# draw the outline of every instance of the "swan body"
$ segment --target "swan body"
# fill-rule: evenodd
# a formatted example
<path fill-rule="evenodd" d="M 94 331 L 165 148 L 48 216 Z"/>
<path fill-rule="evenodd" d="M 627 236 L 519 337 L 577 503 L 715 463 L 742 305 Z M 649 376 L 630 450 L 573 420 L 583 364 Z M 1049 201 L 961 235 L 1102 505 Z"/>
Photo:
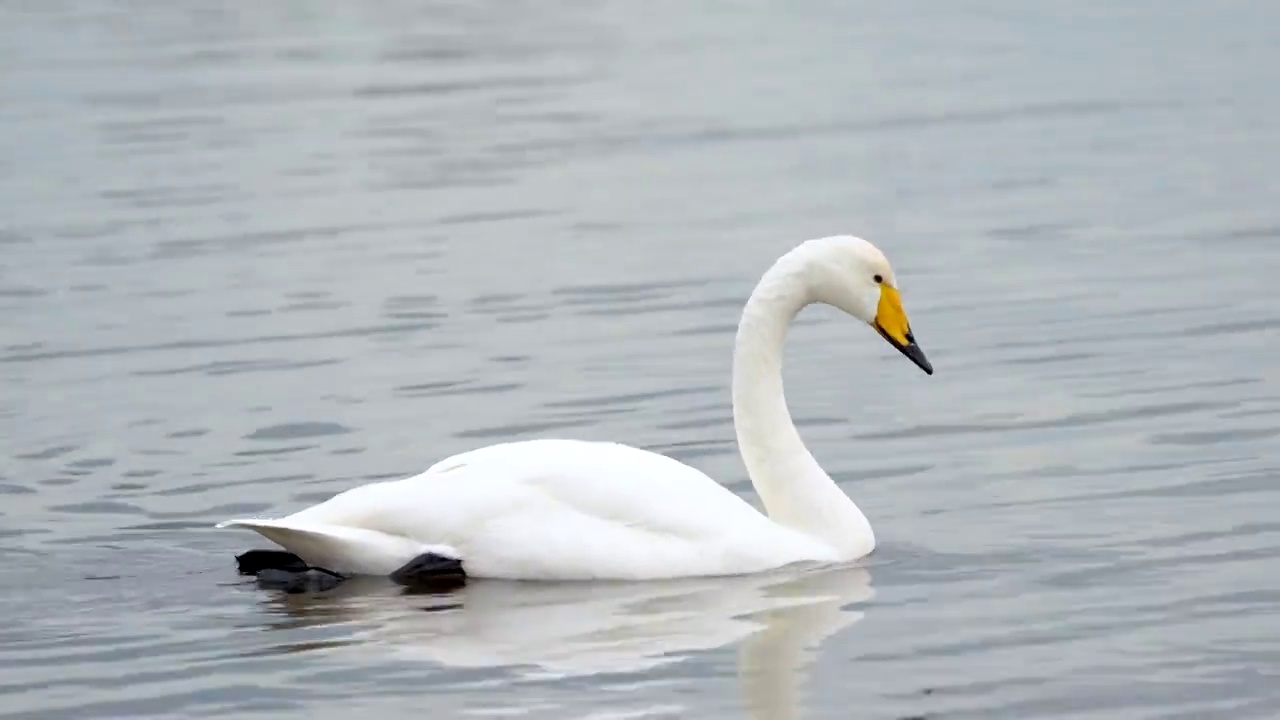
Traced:
<path fill-rule="evenodd" d="M 238 520 L 226 524 L 252 528 L 315 565 L 346 574 L 387 575 L 420 554 L 431 552 L 463 559 L 468 575 L 478 577 L 563 580 L 608 578 L 636 580 L 758 572 L 803 560 L 833 562 L 841 559 L 833 547 L 772 521 L 738 496 L 697 470 L 667 456 L 620 444 L 562 439 L 547 439 L 498 444 L 449 457 L 414 477 L 360 486 L 278 521 Z"/>
<path fill-rule="evenodd" d="M 864 321 L 927 373 L 933 370 L 915 342 L 888 261 L 872 243 L 852 236 L 834 236 L 805 242 L 779 259 L 763 277 L 746 304 L 736 337 L 733 372 L 733 412 L 739 448 L 767 515 L 701 472 L 667 456 L 616 443 L 545 439 L 502 443 L 447 457 L 417 476 L 356 487 L 281 519 L 231 519 L 218 526 L 251 528 L 309 564 L 343 575 L 390 575 L 421 555 L 459 561 L 469 577 L 553 580 L 619 579 L 637 580 L 758 573 L 801 562 L 828 564 L 856 560 L 875 549 L 875 536 L 864 514 L 822 469 L 805 448 L 787 410 L 782 387 L 781 348 L 791 319 L 807 304 L 825 301 Z"/>

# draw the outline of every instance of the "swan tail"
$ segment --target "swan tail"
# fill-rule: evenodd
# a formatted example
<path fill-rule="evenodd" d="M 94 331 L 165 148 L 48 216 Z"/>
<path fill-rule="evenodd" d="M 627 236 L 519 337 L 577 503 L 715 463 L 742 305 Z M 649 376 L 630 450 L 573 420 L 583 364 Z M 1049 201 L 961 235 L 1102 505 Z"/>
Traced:
<path fill-rule="evenodd" d="M 238 527 L 251 529 L 299 557 L 310 566 L 324 568 L 337 573 L 359 575 L 389 575 L 416 557 L 429 553 L 449 558 L 460 559 L 458 551 L 446 545 L 427 545 L 407 537 L 369 529 L 296 520 L 284 519 L 233 519 L 218 523 L 217 528 Z"/>

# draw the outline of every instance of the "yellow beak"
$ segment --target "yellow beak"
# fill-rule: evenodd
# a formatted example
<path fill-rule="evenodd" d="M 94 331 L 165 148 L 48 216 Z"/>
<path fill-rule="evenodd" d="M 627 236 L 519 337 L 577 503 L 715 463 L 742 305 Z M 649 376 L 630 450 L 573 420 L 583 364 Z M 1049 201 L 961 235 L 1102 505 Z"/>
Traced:
<path fill-rule="evenodd" d="M 881 293 L 876 315 L 873 325 L 882 337 L 929 375 L 933 374 L 933 367 L 915 341 L 897 289 L 888 285 L 881 285 Z"/>

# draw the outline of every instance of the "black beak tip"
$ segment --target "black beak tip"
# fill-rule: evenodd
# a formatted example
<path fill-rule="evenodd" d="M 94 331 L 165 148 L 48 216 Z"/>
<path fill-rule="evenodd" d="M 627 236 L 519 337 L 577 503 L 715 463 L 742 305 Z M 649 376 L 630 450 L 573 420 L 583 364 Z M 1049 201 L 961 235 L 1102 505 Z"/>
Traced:
<path fill-rule="evenodd" d="M 908 342 L 904 346 L 897 342 L 877 324 L 874 327 L 881 336 L 928 375 L 932 376 L 934 371 L 932 365 L 920 348 L 915 342 L 912 334 L 908 332 L 906 336 Z"/>
<path fill-rule="evenodd" d="M 901 352 L 928 375 L 932 376 L 934 371 L 932 365 L 918 346 L 914 342 L 902 348 Z"/>

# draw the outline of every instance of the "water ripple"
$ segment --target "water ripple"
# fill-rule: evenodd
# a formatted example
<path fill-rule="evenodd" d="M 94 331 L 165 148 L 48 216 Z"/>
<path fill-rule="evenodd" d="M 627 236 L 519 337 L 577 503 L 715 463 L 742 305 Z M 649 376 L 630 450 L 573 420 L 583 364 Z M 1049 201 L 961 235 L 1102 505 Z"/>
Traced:
<path fill-rule="evenodd" d="M 1280 391 L 1273 373 L 1277 252 L 1274 7 L 1029 4 L 1016 12 L 985 1 L 923 12 L 904 5 L 718 8 L 581 4 L 428 3 L 331 8 L 0 5 L 5 82 L 0 85 L 0 249 L 0 551 L 8 587 L 0 596 L 0 690 L 7 719 L 261 717 L 358 712 L 380 717 L 673 718 L 946 718 L 1271 718 L 1280 704 L 1280 644 L 1266 628 L 1280 595 L 1277 443 Z M 872 519 L 879 549 L 857 568 L 637 586 L 478 583 L 449 596 L 408 595 L 386 582 L 352 583 L 329 595 L 268 594 L 234 573 L 232 555 L 264 541 L 210 526 L 232 515 L 288 513 L 361 483 L 413 475 L 445 455 L 486 443 L 556 435 L 622 441 L 681 458 L 756 503 L 736 450 L 729 373 L 739 310 L 762 270 L 795 240 L 838 231 L 868 235 L 892 256 L 915 330 L 938 371 L 926 378 L 868 330 L 828 309 L 806 309 L 792 329 L 785 357 L 787 402 L 812 453 Z"/>

